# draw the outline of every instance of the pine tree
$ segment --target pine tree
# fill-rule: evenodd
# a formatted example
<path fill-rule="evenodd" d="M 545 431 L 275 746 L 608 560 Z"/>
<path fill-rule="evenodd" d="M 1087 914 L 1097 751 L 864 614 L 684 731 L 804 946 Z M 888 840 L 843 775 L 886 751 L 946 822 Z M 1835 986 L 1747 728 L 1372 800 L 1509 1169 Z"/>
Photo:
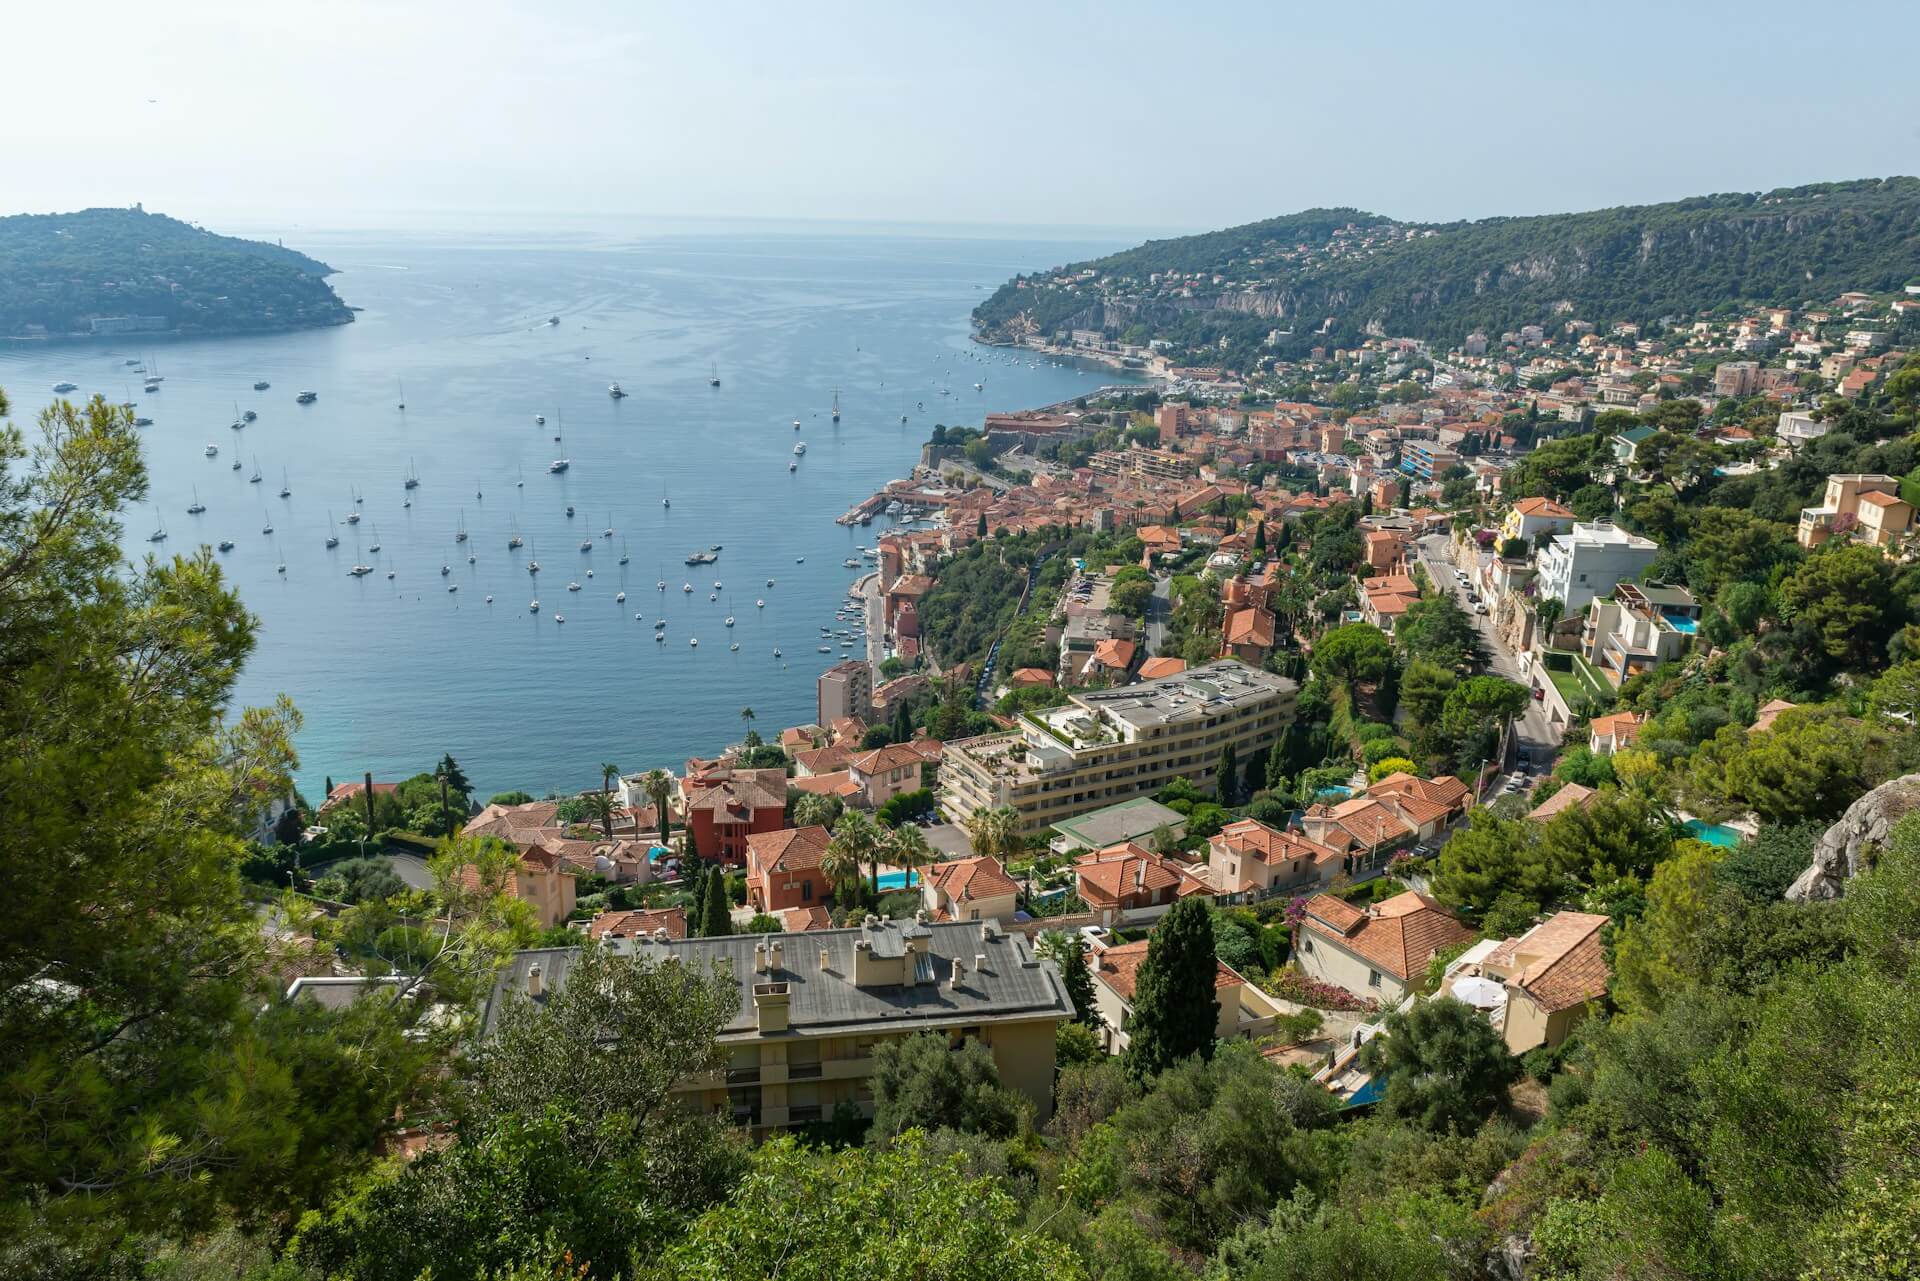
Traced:
<path fill-rule="evenodd" d="M 1219 1016 L 1215 980 L 1217 970 L 1211 906 L 1201 897 L 1190 897 L 1177 902 L 1153 931 L 1146 957 L 1137 973 L 1131 1025 L 1131 1038 L 1124 1063 L 1129 1073 L 1139 1080 L 1151 1077 L 1194 1055 L 1210 1060 Z"/>
<path fill-rule="evenodd" d="M 732 933 L 725 873 L 723 869 L 717 866 L 706 873 L 699 932 L 701 937 L 721 937 Z"/>
<path fill-rule="evenodd" d="M 984 512 L 978 517 L 977 530 L 977 537 L 984 540 L 988 535 L 988 523 L 986 514 Z"/>
<path fill-rule="evenodd" d="M 1219 801 L 1222 805 L 1230 806 L 1237 803 L 1238 787 L 1238 768 L 1234 745 L 1230 742 L 1222 745 L 1216 768 L 1216 790 Z"/>

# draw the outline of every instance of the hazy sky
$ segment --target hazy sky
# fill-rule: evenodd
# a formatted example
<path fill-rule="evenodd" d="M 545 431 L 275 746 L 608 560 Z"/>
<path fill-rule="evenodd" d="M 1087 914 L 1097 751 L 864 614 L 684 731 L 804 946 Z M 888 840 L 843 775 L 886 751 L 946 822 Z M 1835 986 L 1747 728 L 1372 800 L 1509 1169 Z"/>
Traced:
<path fill-rule="evenodd" d="M 0 130 L 0 212 L 132 203 L 220 226 L 426 225 L 480 216 L 521 228 L 637 215 L 993 223 L 1134 229 L 1203 229 L 1326 203 L 1428 220 L 1575 209 L 1837 178 L 1920 172 L 1920 80 L 1911 71 L 1916 1 L 1820 6 L 1668 0 L 1658 4 L 1265 3 L 821 2 L 663 4 L 590 0 L 4 0 L 8 100 Z"/>

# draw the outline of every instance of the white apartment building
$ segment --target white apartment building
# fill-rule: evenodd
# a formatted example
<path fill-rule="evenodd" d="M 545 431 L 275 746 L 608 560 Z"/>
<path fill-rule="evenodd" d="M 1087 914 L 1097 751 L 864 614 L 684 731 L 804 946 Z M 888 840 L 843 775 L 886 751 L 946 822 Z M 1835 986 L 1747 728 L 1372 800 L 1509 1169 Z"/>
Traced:
<path fill-rule="evenodd" d="M 1182 775 L 1204 788 L 1211 788 L 1222 747 L 1230 743 L 1243 764 L 1257 748 L 1271 745 L 1292 720 L 1298 687 L 1295 681 L 1225 658 L 1167 677 L 1109 690 L 1076 692 L 1066 705 L 1025 714 L 1017 730 L 947 743 L 941 769 L 942 807 L 957 822 L 981 809 L 1011 807 L 1019 814 L 1021 833 L 1035 836 L 1059 821 L 1155 791 Z"/>
<path fill-rule="evenodd" d="M 1610 594 L 1620 583 L 1636 579 L 1656 558 L 1661 548 L 1653 541 L 1628 533 L 1607 522 L 1575 523 L 1570 532 L 1556 535 L 1538 557 L 1538 595 L 1562 600 L 1567 616 L 1584 611 L 1594 598 Z"/>
<path fill-rule="evenodd" d="M 1782 412 L 1778 417 L 1777 434 L 1780 441 L 1790 447 L 1797 449 L 1809 442 L 1827 435 L 1829 424 L 1816 420 L 1811 413 L 1799 411 Z"/>

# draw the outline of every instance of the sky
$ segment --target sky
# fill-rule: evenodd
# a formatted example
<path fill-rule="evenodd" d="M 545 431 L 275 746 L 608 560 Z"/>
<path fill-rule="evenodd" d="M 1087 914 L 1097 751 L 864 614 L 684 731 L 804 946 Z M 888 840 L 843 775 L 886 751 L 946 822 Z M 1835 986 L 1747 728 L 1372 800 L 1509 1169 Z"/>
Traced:
<path fill-rule="evenodd" d="M 136 203 L 225 230 L 496 225 L 519 230 L 662 220 L 829 220 L 1162 234 L 1212 228 L 1327 204 L 1429 221 L 1570 210 L 1920 170 L 1920 79 L 1909 71 L 1914 1 L 1864 0 L 1835 15 L 1787 3 L 1438 4 L 1048 2 L 891 3 L 591 0 L 14 0 L 6 6 L 8 109 L 0 130 L 0 213 Z"/>

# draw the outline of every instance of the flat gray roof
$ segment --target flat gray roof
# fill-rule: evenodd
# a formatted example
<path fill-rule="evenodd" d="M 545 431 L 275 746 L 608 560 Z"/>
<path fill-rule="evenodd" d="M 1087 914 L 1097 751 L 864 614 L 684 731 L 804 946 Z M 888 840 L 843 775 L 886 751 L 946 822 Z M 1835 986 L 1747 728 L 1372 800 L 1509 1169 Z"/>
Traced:
<path fill-rule="evenodd" d="M 989 921 L 919 923 L 909 919 L 853 928 L 766 935 L 740 935 L 659 942 L 638 938 L 615 941 L 619 953 L 657 962 L 670 956 L 702 968 L 717 962 L 732 975 L 739 991 L 739 1007 L 721 1035 L 729 1039 L 758 1035 L 752 984 L 776 980 L 789 986 L 789 1035 L 842 1035 L 856 1032 L 1019 1018 L 1071 1018 L 1074 1011 L 1054 964 L 1036 957 L 1028 940 Z M 516 953 L 500 976 L 487 1003 L 483 1024 L 490 1032 L 508 993 L 525 991 L 528 968 L 541 965 L 544 992 L 559 991 L 580 948 L 528 950 Z M 901 956 L 909 940 L 920 930 L 927 934 L 929 949 L 916 984 L 858 987 L 853 981 L 855 943 L 866 938 L 876 957 Z M 773 940 L 782 944 L 782 969 L 776 973 L 755 973 L 754 944 Z M 956 959 L 965 961 L 965 974 L 957 990 L 948 983 Z M 975 957 L 985 954 L 985 967 L 975 969 Z M 828 966 L 820 967 L 820 951 L 828 952 Z"/>
<path fill-rule="evenodd" d="M 1177 721 L 1198 719 L 1231 709 L 1297 693 L 1298 685 L 1291 679 L 1250 666 L 1233 659 L 1221 659 L 1176 674 L 1110 690 L 1075 693 L 1074 702 L 1104 711 L 1139 728 Z"/>

